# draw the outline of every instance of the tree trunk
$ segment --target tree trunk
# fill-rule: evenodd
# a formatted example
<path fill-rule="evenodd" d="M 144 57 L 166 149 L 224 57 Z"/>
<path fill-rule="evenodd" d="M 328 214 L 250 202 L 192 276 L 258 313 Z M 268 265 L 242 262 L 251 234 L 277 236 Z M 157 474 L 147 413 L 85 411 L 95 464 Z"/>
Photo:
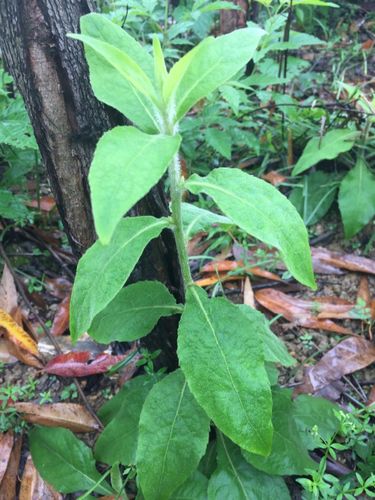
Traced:
<path fill-rule="evenodd" d="M 220 13 L 220 32 L 223 34 L 229 33 L 239 28 L 245 27 L 246 25 L 248 10 L 249 5 L 247 0 L 232 0 L 232 4 L 233 3 L 241 8 L 241 11 L 237 10 L 222 10 Z"/>
<path fill-rule="evenodd" d="M 90 203 L 87 175 L 97 141 L 105 131 L 124 121 L 117 112 L 100 103 L 94 96 L 90 86 L 87 66 L 81 45 L 66 37 L 66 33 L 79 31 L 79 18 L 94 9 L 90 0 L 0 0 L 0 45 L 6 68 L 11 74 L 24 100 L 58 208 L 73 249 L 79 257 L 96 239 Z M 165 231 L 162 237 L 150 244 L 134 274 L 136 279 L 157 279 L 165 283 L 178 298 L 182 300 L 183 288 L 174 241 L 170 232 Z M 161 348 L 165 352 L 161 362 L 171 367 L 176 364 L 176 318 L 165 320 L 159 331 L 149 337 L 147 342 L 150 349 Z M 132 210 L 132 215 L 149 214 L 159 217 L 168 214 L 167 202 L 160 184 Z"/>

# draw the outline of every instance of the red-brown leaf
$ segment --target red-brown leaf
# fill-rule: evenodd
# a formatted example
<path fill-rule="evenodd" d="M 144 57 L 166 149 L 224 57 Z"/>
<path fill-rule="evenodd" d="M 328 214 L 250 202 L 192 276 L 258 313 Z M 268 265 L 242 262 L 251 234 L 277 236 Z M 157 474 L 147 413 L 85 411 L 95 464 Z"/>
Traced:
<path fill-rule="evenodd" d="M 26 205 L 32 208 L 40 209 L 41 210 L 47 212 L 49 212 L 55 208 L 56 204 L 56 203 L 53 197 L 49 196 L 44 196 L 37 200 L 31 200 L 26 202 Z"/>
<path fill-rule="evenodd" d="M 71 352 L 59 355 L 51 359 L 47 364 L 44 369 L 45 372 L 56 375 L 70 377 L 81 377 L 106 372 L 109 368 L 123 360 L 128 355 L 112 355 L 104 353 L 100 354 L 93 359 L 91 359 L 92 354 L 88 351 L 83 351 L 81 352 Z"/>
<path fill-rule="evenodd" d="M 336 308 L 349 307 L 345 305 L 328 304 L 323 302 L 302 300 L 270 288 L 260 290 L 255 293 L 255 298 L 262 306 L 276 314 L 282 314 L 288 321 L 308 328 L 325 330 L 343 334 L 352 334 L 351 331 L 327 319 L 320 319 L 312 313 L 318 311 L 326 310 Z"/>
<path fill-rule="evenodd" d="M 257 266 L 245 266 L 242 260 L 235 261 L 229 260 L 224 260 L 220 261 L 213 261 L 206 264 L 201 268 L 201 273 L 205 273 L 220 272 L 218 273 L 233 271 L 242 269 L 246 272 L 254 275 L 275 281 L 281 281 L 280 277 L 274 273 L 261 268 Z"/>
<path fill-rule="evenodd" d="M 346 375 L 366 367 L 375 361 L 375 345 L 361 337 L 351 337 L 342 341 L 324 355 L 318 363 L 312 367 L 307 369 L 304 378 L 304 384 L 298 387 L 295 392 L 298 393 L 312 393 L 317 391 Z"/>
<path fill-rule="evenodd" d="M 51 334 L 55 336 L 61 335 L 68 329 L 69 325 L 69 320 L 70 316 L 69 312 L 70 302 L 70 295 L 67 295 L 59 305 L 57 311 L 55 315 L 51 329 Z"/>
<path fill-rule="evenodd" d="M 45 284 L 48 291 L 54 296 L 63 300 L 72 290 L 72 283 L 64 277 L 54 278 L 49 278 L 45 279 Z"/>
<path fill-rule="evenodd" d="M 262 176 L 263 179 L 270 183 L 274 186 L 276 186 L 286 181 L 287 178 L 276 171 L 271 171 L 266 174 Z"/>
<path fill-rule="evenodd" d="M 13 446 L 14 440 L 13 431 L 9 431 L 0 435 L 0 483 L 4 476 L 7 469 Z"/>

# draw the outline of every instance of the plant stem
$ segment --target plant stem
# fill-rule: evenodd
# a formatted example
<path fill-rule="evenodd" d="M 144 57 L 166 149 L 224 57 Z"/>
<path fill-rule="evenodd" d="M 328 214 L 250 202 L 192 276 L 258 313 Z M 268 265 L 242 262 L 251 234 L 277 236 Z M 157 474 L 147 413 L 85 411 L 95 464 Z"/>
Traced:
<path fill-rule="evenodd" d="M 181 171 L 178 153 L 177 152 L 169 168 L 170 189 L 171 199 L 171 208 L 174 225 L 174 233 L 179 261 L 181 268 L 185 290 L 192 283 L 192 279 L 190 270 L 183 229 L 182 218 L 182 199 L 183 189 L 181 183 Z"/>

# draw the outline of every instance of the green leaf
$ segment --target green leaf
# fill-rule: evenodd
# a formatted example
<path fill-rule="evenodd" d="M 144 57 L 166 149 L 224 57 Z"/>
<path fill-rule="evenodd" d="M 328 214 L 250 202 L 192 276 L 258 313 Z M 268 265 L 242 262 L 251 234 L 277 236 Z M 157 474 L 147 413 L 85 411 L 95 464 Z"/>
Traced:
<path fill-rule="evenodd" d="M 286 500 L 290 498 L 288 489 L 283 479 L 269 475 L 257 470 L 247 463 L 242 456 L 240 448 L 226 438 L 219 431 L 218 436 L 218 468 L 212 476 L 209 482 L 208 491 L 208 500 L 226 500 L 232 498 L 238 500 L 255 500 L 276 498 L 280 500 Z"/>
<path fill-rule="evenodd" d="M 205 132 L 205 137 L 207 142 L 214 150 L 218 152 L 227 159 L 231 159 L 231 155 L 232 141 L 230 136 L 227 132 L 220 130 L 216 128 L 208 128 Z"/>
<path fill-rule="evenodd" d="M 232 3 L 233 2 L 227 1 L 214 1 L 209 3 L 209 4 L 199 8 L 200 13 L 209 12 L 220 10 L 235 10 L 242 11 L 241 7 Z"/>
<path fill-rule="evenodd" d="M 153 38 L 153 47 L 154 63 L 154 67 L 155 81 L 157 82 L 158 88 L 161 93 L 163 86 L 168 74 L 165 63 L 164 57 L 159 38 L 155 35 Z"/>
<path fill-rule="evenodd" d="M 237 306 L 241 311 L 241 312 L 247 316 L 248 320 L 252 322 L 252 331 L 257 331 L 262 338 L 264 345 L 264 353 L 265 361 L 282 364 L 284 366 L 292 366 L 296 364 L 296 360 L 289 354 L 285 345 L 270 329 L 267 321 L 263 314 L 248 306 L 243 304 Z"/>
<path fill-rule="evenodd" d="M 137 455 L 137 469 L 141 488 L 146 500 L 167 500 L 176 489 L 185 482 L 197 467 L 200 459 L 203 455 L 207 446 L 209 429 L 209 420 L 190 392 L 182 372 L 178 370 L 167 376 L 153 387 L 147 397 L 141 413 L 139 428 L 139 433 Z"/>
<path fill-rule="evenodd" d="M 308 449 L 314 449 L 321 446 L 321 441 L 316 434 L 322 437 L 325 441 L 329 441 L 338 430 L 340 424 L 335 414 L 338 409 L 336 405 L 325 399 L 318 397 L 303 394 L 297 397 L 294 402 L 294 409 L 293 413 L 296 424 L 301 437 L 304 441 L 305 445 Z"/>
<path fill-rule="evenodd" d="M 262 241 L 277 248 L 288 268 L 295 278 L 305 285 L 315 288 L 307 231 L 298 213 L 285 196 L 267 182 L 245 173 L 238 169 L 218 168 L 205 177 L 200 177 L 195 174 L 190 177 L 186 183 L 187 189 L 195 194 L 203 192 L 212 197 L 224 214 L 229 217 L 241 228 Z"/>
<path fill-rule="evenodd" d="M 196 470 L 191 477 L 186 480 L 172 495 L 170 498 L 172 500 L 207 500 L 207 495 L 208 479 L 200 472 Z"/>
<path fill-rule="evenodd" d="M 263 457 L 243 450 L 243 455 L 248 462 L 256 468 L 271 475 L 303 475 L 306 469 L 317 469 L 317 464 L 308 455 L 305 443 L 298 430 L 294 417 L 295 408 L 291 399 L 291 390 L 274 389 L 272 394 L 273 396 L 273 414 L 272 419 L 274 430 L 271 454 L 267 457 Z"/>
<path fill-rule="evenodd" d="M 29 433 L 29 443 L 33 461 L 38 471 L 44 480 L 50 484 L 58 491 L 62 493 L 72 493 L 91 489 L 96 483 L 100 480 L 101 476 L 95 467 L 95 462 L 91 450 L 70 431 L 66 429 L 37 426 L 32 429 Z M 104 480 L 95 489 L 96 492 L 104 495 L 110 495 L 114 492 Z"/>
<path fill-rule="evenodd" d="M 86 45 L 85 52 L 90 72 L 90 81 L 95 94 L 98 99 L 118 110 L 143 130 L 147 132 L 158 132 L 158 122 L 153 113 L 153 105 L 151 101 L 137 90 L 109 62 L 91 48 Z M 119 26 L 115 24 L 102 15 L 95 13 L 91 13 L 81 17 L 80 22 L 82 33 L 101 41 L 106 42 L 123 52 L 136 61 L 150 80 L 154 80 L 153 62 L 152 58 L 142 46 Z"/>
<path fill-rule="evenodd" d="M 145 336 L 154 328 L 160 317 L 167 316 L 182 312 L 182 306 L 177 305 L 175 298 L 162 283 L 155 281 L 142 281 L 123 288 L 107 307 L 95 317 L 89 331 L 90 336 L 100 343 L 108 344 L 113 341 L 133 341 Z"/>
<path fill-rule="evenodd" d="M 319 221 L 329 210 L 335 198 L 337 187 L 333 182 L 337 176 L 335 174 L 331 174 L 320 171 L 315 171 L 303 177 L 303 186 L 298 186 L 294 187 L 289 197 L 290 202 L 294 205 L 304 221 L 305 225 L 312 225 Z"/>
<path fill-rule="evenodd" d="M 375 214 L 375 177 L 370 171 L 362 158 L 358 158 L 355 167 L 350 170 L 341 182 L 338 200 L 345 231 L 345 237 L 350 238 L 360 231 L 372 218 Z"/>
<path fill-rule="evenodd" d="M 138 64 L 130 57 L 125 53 L 108 43 L 86 35 L 74 34 L 70 34 L 69 37 L 80 41 L 93 49 L 96 53 L 102 57 L 122 75 L 128 82 L 132 84 L 134 88 L 157 105 L 158 102 L 155 90 L 150 80 Z"/>
<path fill-rule="evenodd" d="M 121 389 L 118 394 L 102 407 L 98 413 L 99 416 L 106 425 L 99 437 L 95 445 L 95 458 L 99 461 L 111 465 L 119 462 L 124 465 L 128 465 L 135 464 L 136 451 L 138 438 L 138 429 L 140 414 L 145 400 L 154 383 L 152 378 L 145 376 L 138 376 L 127 382 Z"/>
<path fill-rule="evenodd" d="M 265 455 L 269 453 L 272 439 L 271 410 L 272 403 L 269 382 L 264 365 L 263 344 L 261 336 L 258 331 L 252 331 L 253 323 L 243 314 L 239 314 L 237 306 L 222 298 L 208 299 L 206 293 L 194 285 L 188 289 L 185 308 L 179 325 L 178 342 L 178 355 L 181 367 L 187 379 L 190 388 L 196 399 L 219 429 L 244 448 Z"/>
<path fill-rule="evenodd" d="M 151 135 L 146 134 L 133 127 L 120 126 L 106 132 L 98 142 L 89 174 L 89 179 L 95 224 L 98 235 L 103 244 L 107 244 L 110 240 L 116 226 L 125 213 L 149 191 L 161 178 L 179 147 L 181 136 Z"/>
<path fill-rule="evenodd" d="M 149 216 L 123 218 L 118 225 L 109 245 L 104 246 L 98 241 L 88 249 L 79 262 L 71 299 L 70 312 L 70 332 L 73 342 L 89 328 L 94 317 L 107 306 L 123 286 L 150 240 L 157 237 L 169 224 L 168 220 L 164 218 L 159 219 Z"/>
<path fill-rule="evenodd" d="M 228 218 L 197 206 L 189 203 L 182 203 L 182 218 L 186 238 L 187 237 L 191 236 L 201 231 L 205 232 L 210 230 L 213 225 L 223 225 L 228 226 L 232 225 L 232 221 Z"/>
<path fill-rule="evenodd" d="M 294 0 L 293 5 L 296 6 L 312 5 L 316 6 L 331 7 L 337 8 L 341 7 L 339 5 L 332 2 L 327 2 L 323 0 Z"/>
<path fill-rule="evenodd" d="M 180 59 L 172 68 L 165 82 L 164 91 L 165 102 L 172 101 L 176 111 L 176 121 L 180 120 L 195 103 L 208 95 L 235 75 L 238 71 L 242 69 L 253 56 L 264 31 L 258 28 L 246 28 L 233 31 L 233 32 L 215 39 L 211 37 L 204 40 L 196 47 Z"/>
<path fill-rule="evenodd" d="M 322 138 L 316 137 L 310 139 L 304 149 L 303 153 L 294 167 L 292 175 L 298 175 L 323 160 L 336 158 L 341 153 L 349 151 L 353 146 L 358 133 L 349 129 L 338 129 L 327 132 Z"/>

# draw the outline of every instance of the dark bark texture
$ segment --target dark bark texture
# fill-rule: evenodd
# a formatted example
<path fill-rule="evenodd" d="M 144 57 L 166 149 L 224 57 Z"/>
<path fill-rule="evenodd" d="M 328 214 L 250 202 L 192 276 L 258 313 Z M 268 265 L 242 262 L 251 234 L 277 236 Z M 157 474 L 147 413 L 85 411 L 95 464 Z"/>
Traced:
<path fill-rule="evenodd" d="M 87 175 L 97 140 L 107 130 L 124 121 L 118 113 L 99 102 L 94 96 L 90 86 L 88 71 L 81 44 L 66 37 L 67 32 L 79 32 L 79 18 L 94 9 L 94 4 L 89 0 L 0 0 L 0 45 L 3 59 L 7 70 L 12 75 L 25 103 L 59 211 L 74 252 L 79 257 L 96 239 L 91 210 Z M 171 232 L 164 231 L 163 236 L 149 245 L 132 279 L 157 279 L 166 284 L 178 299 L 182 300 L 183 288 L 174 241 Z M 149 349 L 161 348 L 165 352 L 160 361 L 170 367 L 176 365 L 176 318 L 171 318 L 162 322 L 161 328 L 147 339 Z M 159 217 L 168 214 L 167 202 L 161 185 L 157 185 L 132 211 L 132 215 L 150 214 Z"/>
<path fill-rule="evenodd" d="M 242 28 L 246 26 L 249 5 L 247 0 L 232 0 L 232 4 L 233 3 L 241 8 L 241 11 L 237 10 L 222 10 L 220 14 L 220 32 L 223 34 L 229 33 L 239 28 Z"/>

